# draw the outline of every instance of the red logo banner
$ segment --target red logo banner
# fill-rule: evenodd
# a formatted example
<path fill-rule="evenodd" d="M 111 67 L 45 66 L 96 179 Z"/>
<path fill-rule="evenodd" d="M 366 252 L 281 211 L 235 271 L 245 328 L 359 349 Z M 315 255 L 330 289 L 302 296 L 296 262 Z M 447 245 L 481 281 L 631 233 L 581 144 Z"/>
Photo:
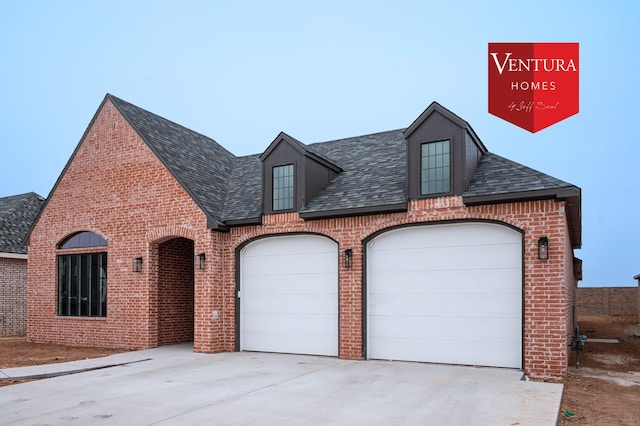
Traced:
<path fill-rule="evenodd" d="M 534 133 L 561 121 L 579 112 L 579 43 L 488 43 L 488 85 L 489 113 L 501 118 L 517 126 Z"/>

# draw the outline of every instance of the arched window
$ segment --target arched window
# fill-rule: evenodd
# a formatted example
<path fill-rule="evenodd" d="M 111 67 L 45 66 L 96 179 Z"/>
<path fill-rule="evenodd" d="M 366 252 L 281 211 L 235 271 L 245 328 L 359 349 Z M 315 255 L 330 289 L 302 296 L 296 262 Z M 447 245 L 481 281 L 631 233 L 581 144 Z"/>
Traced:
<path fill-rule="evenodd" d="M 62 249 L 80 249 L 96 247 L 96 252 L 87 253 L 85 249 L 82 253 L 66 253 L 58 255 L 58 316 L 106 317 L 107 308 L 106 304 L 107 300 L 107 241 L 99 235 L 92 232 L 84 231 L 72 235 L 61 242 L 57 248 Z"/>
<path fill-rule="evenodd" d="M 82 248 L 91 247 L 98 247 L 107 246 L 107 242 L 104 238 L 97 234 L 92 232 L 87 231 L 83 231 L 72 235 L 64 240 L 59 244 L 59 248 L 62 249 Z"/>

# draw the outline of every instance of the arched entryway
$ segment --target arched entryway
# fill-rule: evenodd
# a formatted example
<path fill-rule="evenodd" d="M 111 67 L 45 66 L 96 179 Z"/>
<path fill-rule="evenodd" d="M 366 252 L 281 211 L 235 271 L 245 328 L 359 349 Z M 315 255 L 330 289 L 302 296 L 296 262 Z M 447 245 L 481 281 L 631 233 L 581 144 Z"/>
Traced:
<path fill-rule="evenodd" d="M 157 263 L 158 267 L 157 284 L 157 321 L 158 345 L 167 345 L 193 341 L 194 335 L 194 242 L 186 238 L 179 237 L 166 240 L 157 246 Z"/>

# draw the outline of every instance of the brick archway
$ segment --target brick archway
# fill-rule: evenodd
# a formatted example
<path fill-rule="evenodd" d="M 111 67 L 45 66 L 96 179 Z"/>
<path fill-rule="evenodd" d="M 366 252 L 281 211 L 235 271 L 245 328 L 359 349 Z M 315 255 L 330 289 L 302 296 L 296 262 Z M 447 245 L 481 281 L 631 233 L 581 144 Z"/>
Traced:
<path fill-rule="evenodd" d="M 184 237 L 163 237 L 150 246 L 151 269 L 150 274 L 151 297 L 150 304 L 152 313 L 151 324 L 151 335 L 156 337 L 154 342 L 157 346 L 174 344 L 193 341 L 194 337 L 195 276 L 194 265 L 194 241 Z"/>

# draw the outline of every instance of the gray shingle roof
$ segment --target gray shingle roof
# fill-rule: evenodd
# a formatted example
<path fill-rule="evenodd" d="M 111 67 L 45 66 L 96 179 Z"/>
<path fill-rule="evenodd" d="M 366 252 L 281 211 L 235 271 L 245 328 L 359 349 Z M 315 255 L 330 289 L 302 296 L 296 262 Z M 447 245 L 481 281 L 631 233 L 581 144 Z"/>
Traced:
<path fill-rule="evenodd" d="M 406 142 L 403 136 L 404 129 L 396 130 L 327 142 L 311 144 L 310 148 L 324 156 L 333 159 L 343 170 L 334 180 L 311 200 L 299 213 L 310 216 L 314 213 L 339 210 L 362 209 L 393 205 L 403 205 L 407 203 L 406 190 Z"/>
<path fill-rule="evenodd" d="M 266 154 L 237 157 L 209 138 L 110 95 L 106 95 L 118 109 L 208 216 L 211 228 L 218 229 L 244 223 L 259 223 L 262 212 L 262 170 L 261 157 Z M 292 144 L 300 150 L 314 155 L 343 169 L 334 179 L 300 210 L 303 219 L 333 215 L 359 214 L 406 209 L 406 129 L 390 131 L 307 145 L 285 134 Z M 494 154 L 487 152 L 479 163 L 463 199 L 471 204 L 508 200 L 558 196 L 558 191 L 576 189 L 579 197 L 579 189 L 570 184 Z"/>
<path fill-rule="evenodd" d="M 111 95 L 106 95 L 178 181 L 208 216 L 211 228 L 215 228 L 220 224 L 226 195 L 230 184 L 235 157 L 220 145 L 212 139 L 131 104 Z"/>
<path fill-rule="evenodd" d="M 24 194 L 0 198 L 0 252 L 8 253 L 27 254 L 27 248 L 24 244 L 24 240 L 28 233 L 41 208 L 44 203 L 44 198 L 32 192 Z"/>
<path fill-rule="evenodd" d="M 234 167 L 230 180 L 228 193 L 225 203 L 222 218 L 222 222 L 229 222 L 260 218 L 262 213 L 262 164 L 258 155 L 252 155 L 238 158 L 234 161 Z"/>
<path fill-rule="evenodd" d="M 573 185 L 495 154 L 491 153 L 486 153 L 482 158 L 478 165 L 467 190 L 462 197 L 473 197 L 504 194 L 511 193 L 519 193 L 531 191 L 553 190 L 572 187 Z"/>

